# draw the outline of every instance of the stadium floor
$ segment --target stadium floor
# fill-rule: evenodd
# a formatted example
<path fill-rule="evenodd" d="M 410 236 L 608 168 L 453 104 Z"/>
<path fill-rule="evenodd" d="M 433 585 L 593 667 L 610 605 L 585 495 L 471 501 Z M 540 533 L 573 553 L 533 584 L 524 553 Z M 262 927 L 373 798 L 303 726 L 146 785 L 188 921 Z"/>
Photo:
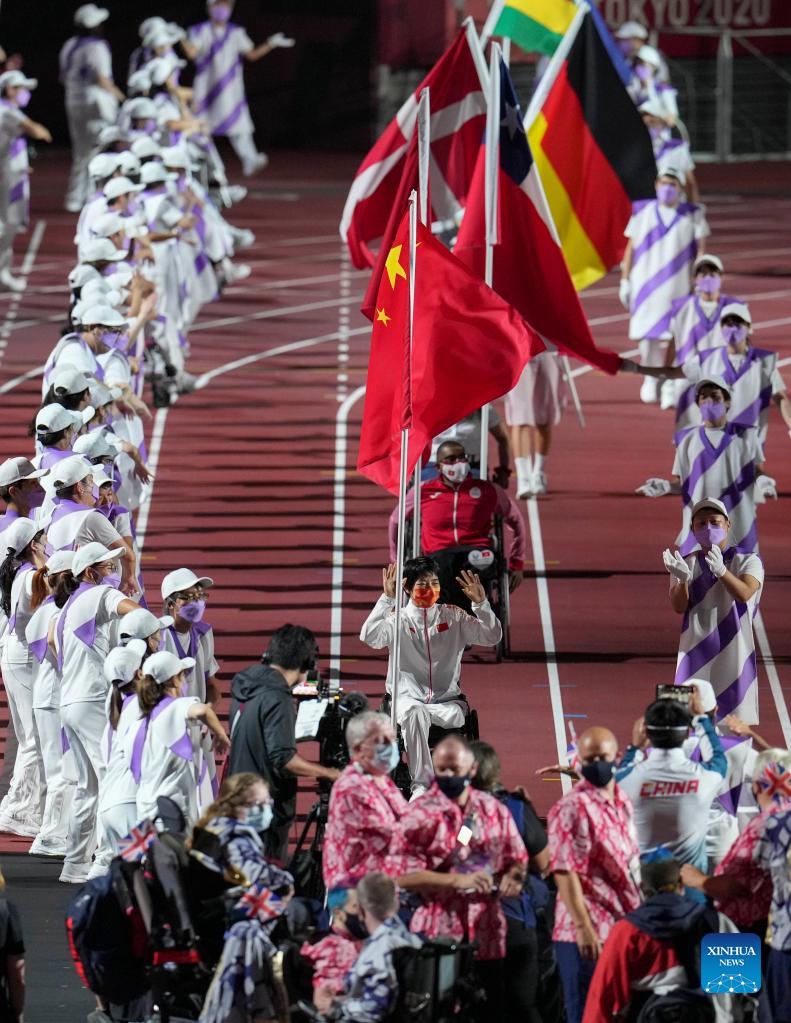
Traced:
<path fill-rule="evenodd" d="M 302 622 L 316 631 L 323 655 L 339 658 L 344 686 L 376 697 L 383 691 L 384 659 L 358 642 L 358 629 L 378 595 L 392 498 L 354 472 L 370 328 L 357 310 L 367 275 L 351 270 L 337 234 L 338 219 L 357 161 L 347 157 L 278 153 L 230 219 L 255 231 L 258 241 L 245 255 L 254 273 L 202 314 L 192 333 L 190 370 L 201 375 L 201 388 L 155 416 L 149 448 L 157 483 L 144 525 L 143 563 L 154 610 L 161 576 L 184 563 L 216 578 L 208 615 L 215 629 L 222 681 L 259 656 L 268 633 L 286 620 Z M 561 793 L 560 779 L 536 779 L 536 768 L 555 762 L 567 739 L 566 725 L 608 724 L 624 746 L 657 681 L 671 681 L 680 622 L 667 605 L 667 578 L 659 556 L 678 530 L 679 508 L 675 498 L 649 502 L 633 492 L 650 475 L 670 475 L 671 415 L 639 403 L 635 377 L 608 378 L 578 365 L 576 379 L 588 426 L 582 430 L 570 409 L 557 430 L 548 466 L 550 494 L 524 509 L 530 525 L 526 577 L 513 602 L 512 659 L 497 666 L 488 651 L 470 652 L 463 671 L 464 689 L 479 712 L 482 734 L 501 751 L 507 784 L 526 784 L 542 814 Z M 72 216 L 61 211 L 67 171 L 66 153 L 42 153 L 34 168 L 32 231 L 18 239 L 16 267 L 25 257 L 29 284 L 22 296 L 0 295 L 0 459 L 30 450 L 26 430 L 40 395 L 36 373 L 59 333 L 67 302 L 66 276 L 74 261 Z M 712 232 L 710 249 L 726 261 L 726 291 L 749 300 L 757 327 L 754 342 L 791 361 L 789 293 L 791 201 L 787 192 L 787 163 L 698 167 Z M 761 732 L 776 743 L 791 743 L 778 711 L 791 687 L 791 637 L 787 626 L 791 591 L 791 546 L 787 543 L 791 481 L 788 435 L 776 411 L 771 412 L 766 469 L 777 478 L 780 500 L 760 508 L 761 552 L 768 570 L 762 614 L 774 663 L 760 672 Z M 6 854 L 24 851 L 29 843 L 0 835 L 11 895 L 23 908 L 30 962 L 31 1020 L 69 1020 L 91 1003 L 67 969 L 59 919 L 69 893 L 56 883 L 54 866 Z M 626 317 L 617 299 L 617 278 L 612 275 L 583 295 L 598 343 L 626 352 Z M 8 714 L 4 693 L 0 703 L 0 743 L 4 743 Z"/>

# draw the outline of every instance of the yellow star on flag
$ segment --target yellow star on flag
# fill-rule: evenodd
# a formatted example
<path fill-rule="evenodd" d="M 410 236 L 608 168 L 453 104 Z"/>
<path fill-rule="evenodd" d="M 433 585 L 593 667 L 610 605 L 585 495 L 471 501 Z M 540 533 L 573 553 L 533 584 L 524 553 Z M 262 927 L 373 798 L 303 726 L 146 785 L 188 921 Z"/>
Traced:
<path fill-rule="evenodd" d="M 399 244 L 391 248 L 386 259 L 385 266 L 392 289 L 394 290 L 395 286 L 396 277 L 402 277 L 406 280 L 407 275 L 399 260 L 403 245 Z"/>
<path fill-rule="evenodd" d="M 382 322 L 386 327 L 392 318 L 393 317 L 388 316 L 384 308 L 376 310 L 376 318 L 377 322 Z"/>

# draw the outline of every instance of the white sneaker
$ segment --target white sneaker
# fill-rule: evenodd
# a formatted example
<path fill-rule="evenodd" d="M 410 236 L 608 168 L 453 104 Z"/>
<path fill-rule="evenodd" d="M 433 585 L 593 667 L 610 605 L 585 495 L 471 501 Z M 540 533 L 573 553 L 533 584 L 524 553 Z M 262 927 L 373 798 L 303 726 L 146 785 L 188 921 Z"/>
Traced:
<path fill-rule="evenodd" d="M 531 476 L 530 488 L 533 495 L 539 495 L 547 493 L 547 475 L 541 470 L 535 470 Z"/>
<path fill-rule="evenodd" d="M 90 867 L 83 864 L 65 864 L 58 879 L 61 883 L 77 884 L 84 884 L 88 879 Z"/>
<path fill-rule="evenodd" d="M 255 242 L 255 235 L 250 229 L 234 229 L 233 233 L 234 239 L 234 248 L 237 250 L 251 247 Z"/>
<path fill-rule="evenodd" d="M 226 284 L 230 284 L 237 283 L 248 278 L 252 272 L 250 266 L 246 264 L 233 264 L 229 262 L 227 266 L 223 265 L 223 270 Z"/>
<path fill-rule="evenodd" d="M 658 383 L 656 379 L 650 377 L 646 377 L 640 389 L 640 400 L 644 403 L 650 404 L 656 402 L 658 397 Z"/>
<path fill-rule="evenodd" d="M 528 476 L 517 475 L 516 493 L 517 499 L 525 499 L 531 497 L 533 492 L 532 487 L 532 474 Z"/>
<path fill-rule="evenodd" d="M 21 292 L 25 290 L 26 284 L 23 279 L 15 277 L 7 269 L 0 272 L 0 285 L 5 290 L 9 290 L 15 292 Z"/>
<path fill-rule="evenodd" d="M 247 163 L 243 164 L 243 174 L 246 178 L 252 176 L 264 169 L 268 165 L 269 161 L 267 155 L 263 153 L 259 153 L 255 159 Z"/>
<path fill-rule="evenodd" d="M 49 840 L 43 839 L 40 835 L 35 839 L 27 854 L 34 855 L 61 858 L 65 857 L 67 849 L 66 841 Z"/>
<path fill-rule="evenodd" d="M 19 819 L 7 814 L 2 814 L 0 817 L 0 832 L 4 832 L 23 837 L 30 837 L 35 838 L 38 834 L 40 830 L 40 825 L 30 820 Z"/>
<path fill-rule="evenodd" d="M 226 189 L 226 194 L 229 202 L 234 205 L 242 201 L 247 195 L 248 191 L 245 186 L 237 185 L 229 185 Z"/>
<path fill-rule="evenodd" d="M 674 409 L 676 405 L 675 380 L 665 380 L 662 384 L 660 390 L 660 409 L 665 411 Z"/>

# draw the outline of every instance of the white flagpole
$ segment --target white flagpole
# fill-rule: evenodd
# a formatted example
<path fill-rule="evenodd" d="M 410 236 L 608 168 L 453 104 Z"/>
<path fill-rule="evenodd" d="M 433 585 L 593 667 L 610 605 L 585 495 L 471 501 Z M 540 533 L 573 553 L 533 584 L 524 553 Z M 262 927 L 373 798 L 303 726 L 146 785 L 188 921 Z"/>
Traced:
<path fill-rule="evenodd" d="M 576 13 L 565 34 L 542 76 L 532 97 L 524 119 L 525 129 L 529 130 L 541 109 L 563 63 L 566 59 L 584 18 L 590 9 L 587 2 L 581 2 Z"/>
<path fill-rule="evenodd" d="M 401 434 L 396 571 L 396 594 L 393 648 L 391 658 L 392 673 L 391 688 L 391 718 L 395 730 L 398 719 L 398 690 L 400 674 L 401 613 L 403 598 L 404 546 L 406 492 L 409 428 L 403 428 Z M 410 352 L 408 363 L 411 374 L 411 353 L 413 324 L 414 320 L 416 234 L 417 230 L 417 195 L 413 189 L 409 201 L 409 323 L 408 341 Z"/>
<path fill-rule="evenodd" d="M 481 47 L 484 49 L 494 33 L 494 30 L 504 7 L 505 0 L 494 0 L 489 13 L 482 29 L 480 39 Z"/>
<path fill-rule="evenodd" d="M 429 224 L 429 211 L 428 207 L 429 195 L 430 137 L 430 88 L 425 88 L 421 94 L 418 106 L 416 129 L 418 133 L 418 179 L 419 219 L 424 226 Z M 413 480 L 414 496 L 412 557 L 418 557 L 421 552 L 421 491 L 422 455 L 416 462 Z"/>
<path fill-rule="evenodd" d="M 561 362 L 561 368 L 575 408 L 579 423 L 582 428 L 586 428 L 586 422 L 580 399 L 572 373 L 570 362 L 567 355 L 564 354 L 560 356 Z"/>
<path fill-rule="evenodd" d="M 493 261 L 494 247 L 499 241 L 498 226 L 498 188 L 500 109 L 500 62 L 501 52 L 498 44 L 493 43 L 491 48 L 489 74 L 489 88 L 487 98 L 487 115 L 485 139 L 485 210 L 486 232 L 485 267 L 485 283 L 491 288 L 493 281 Z M 480 478 L 484 480 L 488 479 L 489 415 L 489 405 L 485 404 L 481 410 L 480 469 Z"/>
<path fill-rule="evenodd" d="M 466 31 L 468 43 L 476 68 L 481 86 L 484 93 L 488 92 L 489 81 L 489 77 L 482 45 L 475 27 L 474 19 L 470 16 L 464 20 L 463 25 Z"/>

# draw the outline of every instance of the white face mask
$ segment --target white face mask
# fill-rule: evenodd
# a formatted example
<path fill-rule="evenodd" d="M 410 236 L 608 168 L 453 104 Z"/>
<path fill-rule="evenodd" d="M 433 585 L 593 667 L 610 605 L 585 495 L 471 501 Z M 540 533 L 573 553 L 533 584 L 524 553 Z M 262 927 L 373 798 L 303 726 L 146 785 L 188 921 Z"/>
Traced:
<path fill-rule="evenodd" d="M 443 464 L 440 466 L 441 472 L 445 479 L 453 483 L 460 483 L 468 476 L 470 469 L 469 462 L 465 460 L 450 464 Z"/>

